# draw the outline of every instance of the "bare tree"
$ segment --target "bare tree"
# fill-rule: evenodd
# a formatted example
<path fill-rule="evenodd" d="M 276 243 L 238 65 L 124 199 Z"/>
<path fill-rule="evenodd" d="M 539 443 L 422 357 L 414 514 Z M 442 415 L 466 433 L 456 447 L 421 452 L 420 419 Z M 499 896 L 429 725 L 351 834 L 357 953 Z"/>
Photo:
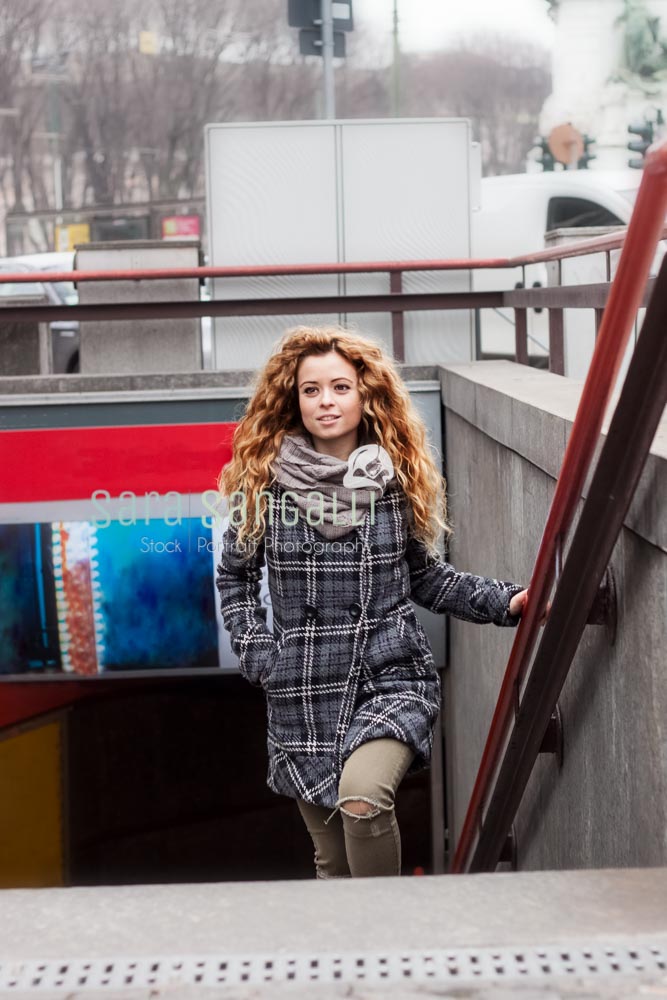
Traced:
<path fill-rule="evenodd" d="M 60 21 L 60 46 L 70 52 L 70 80 L 66 92 L 70 121 L 69 151 L 84 150 L 89 196 L 96 204 L 128 199 L 138 185 L 145 198 L 186 197 L 203 192 L 203 128 L 208 121 L 263 117 L 302 117 L 303 107 L 310 105 L 312 71 L 295 54 L 282 9 L 279 14 L 271 0 L 232 0 L 214 5 L 208 0 L 145 0 L 140 9 L 132 0 L 91 0 L 82 14 L 80 0 L 59 0 L 67 12 Z M 142 32 L 151 35 L 153 51 L 140 51 Z M 287 67 L 297 74 L 288 81 Z"/>
<path fill-rule="evenodd" d="M 526 154 L 530 148 L 537 128 L 539 113 L 550 88 L 547 53 L 530 45 L 522 45 L 502 36 L 483 36 L 463 42 L 459 48 L 424 56 L 413 56 L 405 60 L 402 76 L 405 88 L 404 105 L 408 114 L 452 115 L 471 118 L 481 144 L 485 174 L 493 174 L 522 171 Z"/>
<path fill-rule="evenodd" d="M 154 0 L 152 8 L 154 29 L 159 47 L 154 55 L 133 53 L 128 62 L 133 100 L 130 111 L 133 145 L 138 152 L 151 197 L 186 196 L 201 190 L 203 127 L 220 109 L 225 102 L 222 56 L 232 43 L 234 31 L 234 15 L 238 13 L 238 4 L 212 4 L 207 0 Z"/>
<path fill-rule="evenodd" d="M 297 33 L 287 25 L 286 7 L 266 0 L 246 0 L 239 24 L 239 34 L 243 42 L 243 63 L 237 63 L 236 72 L 227 77 L 239 97 L 234 106 L 227 106 L 224 115 L 217 120 L 255 121 L 296 120 L 318 117 L 319 89 L 319 59 L 306 59 L 299 55 L 297 45 Z M 227 74 L 231 68 L 228 63 Z"/>
<path fill-rule="evenodd" d="M 37 51 L 41 34 L 46 20 L 53 10 L 53 0 L 26 0 L 19 4 L 12 0 L 0 0 L 0 107 L 2 111 L 0 118 L 0 135 L 2 158 L 6 160 L 10 179 L 10 206 L 18 211 L 25 211 L 27 195 L 30 191 L 30 176 L 28 168 L 34 153 L 34 133 L 44 113 L 45 100 L 43 91 L 32 80 L 30 68 L 30 56 Z"/>
<path fill-rule="evenodd" d="M 0 118 L 0 192 L 17 212 L 53 205 L 55 151 L 62 166 L 65 207 L 191 197 L 204 193 L 203 129 L 210 121 L 300 120 L 320 117 L 322 60 L 298 55 L 297 32 L 287 26 L 285 5 L 263 0 L 111 0 L 0 0 L 0 109 L 8 109 Z M 546 53 L 501 37 L 472 38 L 455 49 L 426 55 L 404 55 L 401 65 L 402 113 L 408 115 L 454 115 L 472 118 L 482 149 L 487 174 L 520 170 L 536 130 L 537 117 L 549 89 Z M 384 40 L 357 28 L 348 38 L 348 58 L 336 66 L 337 113 L 342 117 L 378 117 L 391 115 L 390 70 Z"/>

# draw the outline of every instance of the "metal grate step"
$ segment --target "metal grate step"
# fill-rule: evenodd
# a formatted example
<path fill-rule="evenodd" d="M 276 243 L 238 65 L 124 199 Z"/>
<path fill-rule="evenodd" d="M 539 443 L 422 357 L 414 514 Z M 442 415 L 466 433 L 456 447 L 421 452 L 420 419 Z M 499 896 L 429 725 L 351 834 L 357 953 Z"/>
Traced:
<path fill-rule="evenodd" d="M 530 981 L 567 977 L 604 977 L 629 976 L 667 979 L 667 946 L 647 943 L 641 945 L 571 948 L 552 946 L 540 948 L 459 949 L 399 952 L 308 954 L 172 956 L 86 960 L 0 961 L 0 993 L 30 993 L 61 991 L 65 994 L 83 990 L 115 991 L 185 987 L 216 987 L 274 983 L 315 984 L 363 982 L 370 985 L 404 982 L 456 983 Z"/>

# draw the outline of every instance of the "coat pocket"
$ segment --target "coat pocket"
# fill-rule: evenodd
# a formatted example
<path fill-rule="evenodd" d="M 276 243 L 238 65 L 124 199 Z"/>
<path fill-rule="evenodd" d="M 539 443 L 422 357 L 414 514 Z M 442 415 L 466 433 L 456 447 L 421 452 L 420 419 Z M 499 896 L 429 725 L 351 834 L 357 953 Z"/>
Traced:
<path fill-rule="evenodd" d="M 411 604 L 407 603 L 399 606 L 399 610 L 403 623 L 404 635 L 408 635 L 411 648 L 414 652 L 415 647 L 421 654 L 430 653 L 430 644 L 422 625 L 417 616 Z"/>
<path fill-rule="evenodd" d="M 276 672 L 276 665 L 282 649 L 282 639 L 275 639 L 274 646 L 261 677 L 261 683 L 264 688 L 267 688 Z"/>
<path fill-rule="evenodd" d="M 399 604 L 388 614 L 369 646 L 369 655 L 367 659 L 367 674 L 375 683 L 390 684 L 393 679 L 398 681 L 423 679 L 429 672 L 432 664 L 432 655 L 428 639 L 411 605 L 407 604 Z"/>

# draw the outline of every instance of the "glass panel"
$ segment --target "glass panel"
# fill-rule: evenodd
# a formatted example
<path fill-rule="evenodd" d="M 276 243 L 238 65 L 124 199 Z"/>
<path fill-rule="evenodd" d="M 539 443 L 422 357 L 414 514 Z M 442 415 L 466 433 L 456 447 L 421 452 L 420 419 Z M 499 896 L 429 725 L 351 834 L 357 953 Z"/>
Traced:
<path fill-rule="evenodd" d="M 563 228 L 615 226 L 624 224 L 621 219 L 602 205 L 586 199 L 567 197 L 555 197 L 550 200 L 549 204 L 547 226 L 548 230 Z"/>

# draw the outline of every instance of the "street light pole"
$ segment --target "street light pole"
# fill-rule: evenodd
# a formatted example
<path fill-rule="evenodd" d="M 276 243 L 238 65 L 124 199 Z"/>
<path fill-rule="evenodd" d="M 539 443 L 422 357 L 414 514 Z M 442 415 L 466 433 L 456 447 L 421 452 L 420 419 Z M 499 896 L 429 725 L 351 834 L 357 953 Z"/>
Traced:
<path fill-rule="evenodd" d="M 67 62 L 68 52 L 58 51 L 45 56 L 33 57 L 31 65 L 32 73 L 46 85 L 47 137 L 48 135 L 52 162 L 54 195 L 54 206 L 57 213 L 55 221 L 57 226 L 62 224 L 62 211 L 64 206 L 63 187 L 63 162 L 61 142 L 62 125 L 61 120 L 60 84 L 67 76 Z"/>
<path fill-rule="evenodd" d="M 53 141 L 52 153 L 54 180 L 54 205 L 55 209 L 59 214 L 63 209 L 63 162 L 60 147 L 59 135 Z M 62 224 L 62 216 L 58 214 L 55 221 L 57 225 Z"/>
<path fill-rule="evenodd" d="M 334 55 L 334 40 L 332 0 L 321 0 L 321 12 L 322 24 L 321 28 L 322 40 L 324 99 L 324 118 L 329 119 L 335 119 L 335 96 L 333 59 Z"/>
<path fill-rule="evenodd" d="M 54 207 L 59 214 L 63 209 L 63 165 L 61 149 L 61 132 L 62 128 L 60 108 L 59 78 L 51 76 L 47 78 L 48 130 L 51 136 L 51 150 L 53 169 L 54 197 Z M 62 217 L 58 215 L 55 220 L 57 225 L 62 225 Z"/>
<path fill-rule="evenodd" d="M 399 33 L 398 0 L 393 0 L 393 49 L 392 72 L 392 113 L 393 117 L 399 117 L 400 113 L 400 54 Z"/>

